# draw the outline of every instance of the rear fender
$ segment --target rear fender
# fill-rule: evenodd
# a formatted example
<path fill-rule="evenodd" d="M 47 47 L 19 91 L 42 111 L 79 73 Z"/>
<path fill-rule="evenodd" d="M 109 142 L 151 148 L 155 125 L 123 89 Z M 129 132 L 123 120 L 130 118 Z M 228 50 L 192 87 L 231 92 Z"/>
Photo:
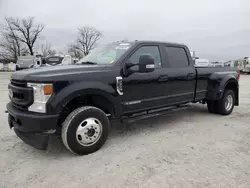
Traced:
<path fill-rule="evenodd" d="M 220 90 L 222 91 L 220 96 L 220 100 L 223 96 L 223 92 L 224 94 L 225 89 L 230 89 L 234 91 L 235 93 L 235 105 L 238 106 L 239 106 L 239 87 L 237 79 L 233 78 L 231 78 L 228 80 L 220 86 Z"/>
<path fill-rule="evenodd" d="M 236 78 L 236 75 L 230 74 L 212 74 L 208 82 L 208 88 L 207 99 L 210 100 L 220 100 L 222 97 L 226 87 L 227 87 L 227 85 L 232 83 L 235 84 L 236 90 L 236 103 L 238 103 L 238 82 Z"/>

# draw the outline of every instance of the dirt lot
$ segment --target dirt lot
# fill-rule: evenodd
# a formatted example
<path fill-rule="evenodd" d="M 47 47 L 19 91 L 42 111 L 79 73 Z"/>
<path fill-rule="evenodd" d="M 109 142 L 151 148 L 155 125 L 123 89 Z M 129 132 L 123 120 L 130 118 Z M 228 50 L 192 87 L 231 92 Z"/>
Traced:
<path fill-rule="evenodd" d="M 10 74 L 6 73 L 0 73 L 0 117 L 1 121 L 0 130 L 0 188 L 19 187 L 31 188 L 40 187 L 65 187 L 69 188 L 78 187 L 166 187 L 181 187 L 185 188 L 192 187 L 250 187 L 250 76 L 241 76 L 240 87 L 240 106 L 235 109 L 232 115 L 225 117 L 208 113 L 205 105 L 193 105 L 188 109 L 175 113 L 126 125 L 120 125 L 112 131 L 110 138 L 104 147 L 97 152 L 86 156 L 76 156 L 67 151 L 62 144 L 59 138 L 51 138 L 48 151 L 39 151 L 23 143 L 9 128 L 7 124 L 7 116 L 4 112 L 5 106 L 8 101 L 7 92 L 7 85 Z"/>

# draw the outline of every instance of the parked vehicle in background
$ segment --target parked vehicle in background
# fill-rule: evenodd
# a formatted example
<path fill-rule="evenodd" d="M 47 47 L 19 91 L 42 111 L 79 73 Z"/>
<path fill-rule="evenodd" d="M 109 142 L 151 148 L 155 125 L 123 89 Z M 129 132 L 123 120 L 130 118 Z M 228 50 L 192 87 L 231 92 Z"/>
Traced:
<path fill-rule="evenodd" d="M 195 66 L 200 67 L 206 67 L 210 66 L 210 64 L 209 60 L 205 59 L 202 59 L 198 58 L 200 59 L 195 59 Z"/>
<path fill-rule="evenodd" d="M 243 73 L 250 74 L 250 58 L 247 57 L 243 59 L 244 60 L 238 61 L 238 68 L 242 74 Z"/>
<path fill-rule="evenodd" d="M 101 148 L 107 140 L 110 129 L 110 120 L 123 120 L 141 117 L 151 117 L 169 109 L 178 109 L 182 104 L 200 102 L 207 105 L 208 111 L 216 114 L 227 115 L 231 114 L 235 106 L 239 106 L 239 74 L 235 68 L 227 67 L 218 68 L 212 67 L 195 67 L 188 48 L 184 45 L 171 43 L 147 41 L 124 42 L 108 44 L 94 50 L 74 65 L 54 66 L 13 73 L 8 87 L 11 102 L 6 105 L 9 113 L 9 126 L 14 128 L 16 134 L 27 143 L 39 149 L 46 149 L 50 135 L 60 134 L 67 149 L 74 153 L 82 155 L 94 152 Z"/>
<path fill-rule="evenodd" d="M 190 54 L 192 59 L 195 60 L 196 56 L 195 55 L 195 51 L 191 50 L 190 49 Z"/>
<path fill-rule="evenodd" d="M 34 67 L 37 68 L 42 66 L 42 60 L 43 60 L 42 56 L 37 56 L 34 61 L 34 65 L 29 68 L 32 68 Z"/>
<path fill-rule="evenodd" d="M 234 62 L 235 61 L 228 61 L 224 63 L 224 67 L 236 67 L 237 69 L 237 67 Z"/>
<path fill-rule="evenodd" d="M 70 55 L 65 55 L 62 61 L 62 65 L 70 65 L 74 64 L 80 60 L 75 58 L 74 58 Z"/>
<path fill-rule="evenodd" d="M 43 65 L 50 66 L 54 66 L 58 65 L 62 63 L 63 57 L 59 56 L 51 56 L 44 58 L 44 62 Z"/>
<path fill-rule="evenodd" d="M 9 71 L 13 72 L 16 71 L 16 64 L 12 62 L 11 61 L 8 65 L 9 69 Z"/>
<path fill-rule="evenodd" d="M 194 62 L 194 65 L 197 67 L 207 67 L 212 65 L 210 63 L 209 60 L 200 58 L 198 57 L 196 57 L 196 55 L 195 51 L 190 51 L 191 57 Z"/>
<path fill-rule="evenodd" d="M 224 67 L 224 63 L 222 62 L 211 62 L 211 66 L 214 67 Z"/>
<path fill-rule="evenodd" d="M 29 67 L 32 68 L 37 68 L 47 66 L 52 66 L 61 65 L 62 63 L 63 57 L 59 56 L 55 56 L 45 57 L 38 56 L 40 57 L 36 57 L 34 60 L 34 63 Z"/>
<path fill-rule="evenodd" d="M 34 61 L 36 57 L 37 56 L 32 56 L 29 55 L 25 56 L 18 56 L 18 58 L 16 64 L 16 70 L 27 69 L 31 67 L 34 63 Z"/>

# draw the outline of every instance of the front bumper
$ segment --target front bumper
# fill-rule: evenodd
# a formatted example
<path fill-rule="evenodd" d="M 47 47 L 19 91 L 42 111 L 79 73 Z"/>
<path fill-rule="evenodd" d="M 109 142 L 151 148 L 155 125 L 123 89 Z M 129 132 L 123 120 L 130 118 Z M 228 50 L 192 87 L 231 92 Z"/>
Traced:
<path fill-rule="evenodd" d="M 26 143 L 38 149 L 46 149 L 46 148 L 48 144 L 49 134 L 52 134 L 56 132 L 57 126 L 58 128 L 57 123 L 59 116 L 58 114 L 54 115 L 43 114 L 30 112 L 26 111 L 25 112 L 20 110 L 15 107 L 10 103 L 8 103 L 7 106 L 7 110 L 9 114 L 8 121 L 10 128 L 14 128 L 14 130 L 18 137 L 20 138 Z"/>
<path fill-rule="evenodd" d="M 51 133 L 56 130 L 57 126 L 57 123 L 59 116 L 58 114 L 54 115 L 43 114 L 41 113 L 36 113 L 25 111 L 25 112 L 20 110 L 15 107 L 10 103 L 8 103 L 7 106 L 7 110 L 10 116 L 10 122 L 13 123 L 9 126 L 15 128 L 22 132 L 39 133 Z"/>

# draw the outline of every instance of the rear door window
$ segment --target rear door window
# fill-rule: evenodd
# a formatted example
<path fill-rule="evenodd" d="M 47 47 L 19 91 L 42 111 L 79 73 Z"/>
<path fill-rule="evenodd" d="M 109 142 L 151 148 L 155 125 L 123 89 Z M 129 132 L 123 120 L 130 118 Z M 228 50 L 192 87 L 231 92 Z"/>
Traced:
<path fill-rule="evenodd" d="M 169 63 L 171 68 L 180 68 L 187 67 L 189 64 L 188 58 L 186 52 L 184 48 L 178 47 L 172 47 L 166 46 L 167 55 Z"/>

